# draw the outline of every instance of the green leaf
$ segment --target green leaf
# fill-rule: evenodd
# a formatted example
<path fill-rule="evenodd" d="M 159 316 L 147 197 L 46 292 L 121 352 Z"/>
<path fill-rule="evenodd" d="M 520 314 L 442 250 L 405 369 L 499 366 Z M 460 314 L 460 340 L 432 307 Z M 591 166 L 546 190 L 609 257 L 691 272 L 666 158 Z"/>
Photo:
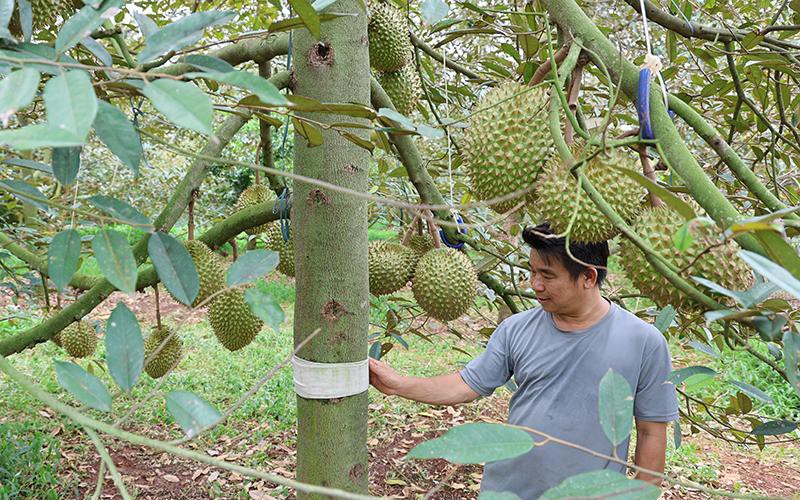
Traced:
<path fill-rule="evenodd" d="M 192 54 L 181 59 L 181 62 L 188 64 L 202 71 L 212 73 L 227 73 L 235 70 L 235 68 L 227 62 L 221 59 L 211 56 L 200 54 Z"/>
<path fill-rule="evenodd" d="M 757 435 L 777 435 L 786 434 L 793 431 L 798 428 L 798 423 L 786 420 L 775 420 L 773 421 L 769 421 L 759 425 L 752 430 L 750 434 Z"/>
<path fill-rule="evenodd" d="M 237 14 L 233 11 L 201 11 L 182 18 L 163 27 L 146 38 L 146 45 L 138 57 L 138 63 L 143 64 L 154 61 L 158 57 L 171 51 L 177 50 L 197 42 L 202 36 L 205 29 L 212 26 L 227 23 Z"/>
<path fill-rule="evenodd" d="M 680 448 L 682 441 L 682 435 L 680 421 L 676 419 L 673 423 L 673 440 L 675 449 Z"/>
<path fill-rule="evenodd" d="M 669 376 L 667 380 L 676 385 L 695 375 L 701 375 L 714 376 L 717 374 L 714 370 L 704 366 L 690 366 L 672 372 Z"/>
<path fill-rule="evenodd" d="M 212 135 L 212 126 L 213 110 L 211 102 L 206 94 L 194 85 L 174 80 L 160 79 L 145 86 L 141 92 L 150 99 L 154 106 L 168 119 L 177 125 L 208 135 Z"/>
<path fill-rule="evenodd" d="M 229 288 L 244 283 L 252 282 L 262 277 L 276 268 L 278 263 L 279 257 L 278 253 L 273 251 L 260 249 L 249 251 L 242 256 L 233 263 L 228 270 L 227 275 L 227 283 Z"/>
<path fill-rule="evenodd" d="M 693 236 L 691 232 L 691 227 L 692 221 L 684 223 L 681 227 L 673 236 L 673 243 L 676 249 L 677 249 L 681 252 L 685 252 L 692 244 L 694 240 Z"/>
<path fill-rule="evenodd" d="M 318 12 L 321 12 L 322 10 L 336 2 L 336 0 L 316 0 L 312 5 L 314 9 Z"/>
<path fill-rule="evenodd" d="M 24 127 L 17 129 L 0 131 L 0 145 L 6 145 L 21 151 L 50 146 L 55 147 L 79 146 L 85 144 L 86 136 L 81 137 L 70 131 L 48 123 L 43 123 Z"/>
<path fill-rule="evenodd" d="M 774 403 L 774 400 L 767 394 L 761 390 L 749 384 L 740 381 L 732 380 L 728 380 L 729 383 L 735 386 L 750 396 L 755 398 L 765 403 L 772 404 Z"/>
<path fill-rule="evenodd" d="M 28 0 L 18 0 L 20 22 L 25 42 L 30 42 L 32 35 L 32 27 L 33 15 L 31 2 Z"/>
<path fill-rule="evenodd" d="M 324 140 L 322 133 L 313 125 L 296 117 L 292 117 L 292 123 L 297 133 L 298 133 L 307 140 L 307 144 L 309 148 L 315 147 L 323 144 Z"/>
<path fill-rule="evenodd" d="M 143 230 L 152 230 L 152 226 L 148 218 L 142 214 L 139 210 L 125 202 L 105 195 L 95 195 L 87 198 L 93 205 L 107 214 L 121 222 L 137 227 Z"/>
<path fill-rule="evenodd" d="M 634 402 L 631 387 L 627 380 L 620 374 L 609 368 L 608 372 L 602 378 L 599 385 L 598 401 L 600 422 L 605 435 L 615 447 L 624 441 L 630 434 Z"/>
<path fill-rule="evenodd" d="M 14 0 L 0 0 L 0 38 L 10 39 L 13 37 L 7 29 L 13 15 L 15 3 Z M 1 98 L 0 102 L 4 102 Z"/>
<path fill-rule="evenodd" d="M 534 440 L 527 432 L 500 424 L 486 423 L 471 423 L 455 427 L 449 430 L 441 437 L 420 443 L 408 453 L 407 458 L 443 458 L 453 463 L 463 464 L 482 463 L 512 458 L 528 452 L 534 447 Z"/>
<path fill-rule="evenodd" d="M 0 181 L 0 188 L 4 188 L 10 192 L 15 197 L 26 203 L 29 203 L 45 211 L 49 209 L 47 204 L 37 200 L 47 200 L 47 197 L 43 194 L 35 187 L 25 182 L 13 180 L 8 180 L 4 181 Z M 17 192 L 11 192 L 10 190 L 13 190 Z"/>
<path fill-rule="evenodd" d="M 449 5 L 442 0 L 424 0 L 421 7 L 420 12 L 424 21 L 427 23 L 432 25 L 437 23 L 443 19 L 449 12 Z"/>
<path fill-rule="evenodd" d="M 71 133 L 76 137 L 85 141 L 94 120 L 98 106 L 91 80 L 86 72 L 74 70 L 50 79 L 45 87 L 44 98 L 47 114 L 47 124 Z"/>
<path fill-rule="evenodd" d="M 664 333 L 670 327 L 676 316 L 676 312 L 673 306 L 668 305 L 660 310 L 655 320 L 654 325 L 660 332 Z"/>
<path fill-rule="evenodd" d="M 566 479 L 556 486 L 546 491 L 539 499 L 546 500 L 576 498 L 586 499 L 599 498 L 612 498 L 616 500 L 657 500 L 662 492 L 658 487 L 640 480 L 633 480 L 618 472 L 610 470 L 597 470 L 576 475 Z"/>
<path fill-rule="evenodd" d="M 688 342 L 688 345 L 696 349 L 717 359 L 720 359 L 721 357 L 720 353 L 716 351 L 713 347 L 701 343 L 695 340 L 693 340 Z"/>
<path fill-rule="evenodd" d="M 113 58 L 106 48 L 96 40 L 90 37 L 83 38 L 80 43 L 95 56 L 100 63 L 105 66 L 113 66 Z"/>
<path fill-rule="evenodd" d="M 207 427 L 211 426 L 221 418 L 221 414 L 207 402 L 202 398 L 190 392 L 184 391 L 173 391 L 166 396 L 166 405 L 168 410 L 172 415 L 184 431 L 187 437 L 191 438 L 195 436 Z"/>
<path fill-rule="evenodd" d="M 319 39 L 321 33 L 320 20 L 317 12 L 307 0 L 289 0 L 290 5 L 298 15 L 308 30 L 315 38 Z"/>
<path fill-rule="evenodd" d="M 788 330 L 783 337 L 783 353 L 785 370 L 788 380 L 799 396 L 800 394 L 800 334 Z"/>
<path fill-rule="evenodd" d="M 111 397 L 102 381 L 98 378 L 88 373 L 82 368 L 74 363 L 55 360 L 54 366 L 58 383 L 62 387 L 75 397 L 80 402 L 92 408 L 106 412 L 110 412 L 112 407 L 112 401 Z"/>
<path fill-rule="evenodd" d="M 20 158 L 9 158 L 2 161 L 2 163 L 29 169 L 34 170 L 41 171 L 47 173 L 51 175 L 53 174 L 51 166 L 46 164 L 31 160 L 24 159 Z"/>
<path fill-rule="evenodd" d="M 199 277 L 194 262 L 185 247 L 173 237 L 165 233 L 157 232 L 150 236 L 148 243 L 148 252 L 160 279 L 177 300 L 187 305 L 191 306 L 200 290 Z"/>
<path fill-rule="evenodd" d="M 122 292 L 131 293 L 136 292 L 137 270 L 137 264 L 130 246 L 123 234 L 115 230 L 103 229 L 95 235 L 91 242 L 94 255 L 103 274 L 109 282 Z"/>
<path fill-rule="evenodd" d="M 63 53 L 91 34 L 96 29 L 102 25 L 105 19 L 111 19 L 122 5 L 124 0 L 105 0 L 100 4 L 99 8 L 96 9 L 90 5 L 86 5 L 79 11 L 64 22 L 57 36 L 55 44 L 55 48 L 58 53 Z"/>
<path fill-rule="evenodd" d="M 118 302 L 108 319 L 106 325 L 105 345 L 106 349 L 106 362 L 112 377 L 123 391 L 129 392 L 139 378 L 144 365 L 144 344 L 139 323 L 136 317 L 123 302 Z"/>
<path fill-rule="evenodd" d="M 404 129 L 413 131 L 417 129 L 412 122 L 408 118 L 396 111 L 390 108 L 380 108 L 378 111 L 378 117 L 384 117 L 400 125 Z"/>
<path fill-rule="evenodd" d="M 81 246 L 81 239 L 80 235 L 76 230 L 70 229 L 66 229 L 53 237 L 48 248 L 48 261 L 47 274 L 60 292 L 64 291 L 78 268 Z"/>
<path fill-rule="evenodd" d="M 71 185 L 77 177 L 80 166 L 82 148 L 79 146 L 63 147 L 54 148 L 52 154 L 52 169 L 54 177 L 61 183 L 65 185 Z"/>
<path fill-rule="evenodd" d="M 94 123 L 94 129 L 99 139 L 131 170 L 135 178 L 139 173 L 139 167 L 143 153 L 141 142 L 138 134 L 134 126 L 124 113 L 115 106 L 104 101 L 99 101 L 99 107 Z"/>
<path fill-rule="evenodd" d="M 507 491 L 503 492 L 491 491 L 482 491 L 479 496 L 477 500 L 522 500 L 516 494 Z"/>
<path fill-rule="evenodd" d="M 254 314 L 278 332 L 281 325 L 285 319 L 285 315 L 279 303 L 275 300 L 271 294 L 257 288 L 251 288 L 245 291 L 245 300 Z"/>
<path fill-rule="evenodd" d="M 286 97 L 280 93 L 279 89 L 266 79 L 254 74 L 243 71 L 234 70 L 229 72 L 190 73 L 185 76 L 192 78 L 205 78 L 238 87 L 253 93 L 265 104 L 277 106 L 285 106 L 289 102 Z"/>
<path fill-rule="evenodd" d="M 20 70 L 14 71 L 0 82 L 0 122 L 5 128 L 5 124 L 12 115 L 32 102 L 36 94 L 40 77 L 39 72 L 34 69 L 25 67 Z"/>
<path fill-rule="evenodd" d="M 142 34 L 145 38 L 149 38 L 153 34 L 159 29 L 158 25 L 149 17 L 143 13 L 138 11 L 134 11 L 133 16 L 136 22 L 139 27 Z"/>
<path fill-rule="evenodd" d="M 768 259 L 756 253 L 745 250 L 740 250 L 738 255 L 754 270 L 787 292 L 800 300 L 800 281 L 790 274 L 789 271 Z"/>

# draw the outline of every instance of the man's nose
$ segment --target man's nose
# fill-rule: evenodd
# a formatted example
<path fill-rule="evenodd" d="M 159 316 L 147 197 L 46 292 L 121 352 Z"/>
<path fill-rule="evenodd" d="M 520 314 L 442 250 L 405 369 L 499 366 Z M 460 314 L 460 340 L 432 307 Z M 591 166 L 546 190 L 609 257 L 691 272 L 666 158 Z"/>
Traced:
<path fill-rule="evenodd" d="M 545 291 L 544 290 L 543 281 L 540 279 L 534 277 L 531 280 L 532 287 L 534 291 L 539 292 Z"/>

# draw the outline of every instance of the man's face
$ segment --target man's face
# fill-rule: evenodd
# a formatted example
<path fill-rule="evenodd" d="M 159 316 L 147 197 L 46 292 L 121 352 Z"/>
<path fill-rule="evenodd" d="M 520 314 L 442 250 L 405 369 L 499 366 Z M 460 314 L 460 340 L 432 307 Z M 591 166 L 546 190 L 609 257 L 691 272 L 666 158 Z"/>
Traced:
<path fill-rule="evenodd" d="M 568 311 L 573 309 L 584 300 L 584 296 L 587 291 L 587 276 L 581 276 L 577 280 L 573 280 L 568 271 L 560 260 L 554 256 L 544 259 L 536 250 L 532 250 L 530 255 L 531 285 L 543 309 L 549 312 L 558 313 Z"/>

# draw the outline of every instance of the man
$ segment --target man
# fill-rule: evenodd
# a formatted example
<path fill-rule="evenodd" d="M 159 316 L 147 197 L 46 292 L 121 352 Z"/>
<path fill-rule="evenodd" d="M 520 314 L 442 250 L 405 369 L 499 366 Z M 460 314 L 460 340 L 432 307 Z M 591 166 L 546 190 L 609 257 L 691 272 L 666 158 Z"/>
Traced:
<path fill-rule="evenodd" d="M 678 410 L 675 386 L 665 381 L 671 370 L 670 354 L 664 338 L 657 329 L 602 297 L 600 287 L 605 277 L 609 252 L 607 243 L 590 244 L 570 243 L 570 251 L 574 260 L 566 253 L 564 238 L 555 237 L 547 224 L 523 230 L 523 239 L 532 247 L 530 255 L 531 285 L 541 306 L 512 316 L 501 323 L 492 335 L 484 352 L 459 372 L 428 378 L 404 377 L 382 362 L 370 358 L 370 382 L 381 392 L 431 404 L 450 405 L 468 402 L 480 396 L 489 396 L 513 375 L 518 388 L 511 399 L 508 422 L 531 428 L 609 456 L 614 455 L 611 444 L 600 427 L 598 404 L 598 388 L 600 381 L 610 368 L 624 377 L 633 389 L 637 435 L 635 462 L 640 467 L 660 472 L 664 471 L 667 423 L 677 418 Z M 598 469 L 609 469 L 624 472 L 626 466 L 550 441 L 519 457 L 486 464 L 481 491 L 511 491 L 524 500 L 532 500 L 570 476 Z M 625 459 L 628 452 L 628 439 L 616 449 L 616 456 Z M 660 485 L 660 477 L 640 473 L 638 478 Z"/>

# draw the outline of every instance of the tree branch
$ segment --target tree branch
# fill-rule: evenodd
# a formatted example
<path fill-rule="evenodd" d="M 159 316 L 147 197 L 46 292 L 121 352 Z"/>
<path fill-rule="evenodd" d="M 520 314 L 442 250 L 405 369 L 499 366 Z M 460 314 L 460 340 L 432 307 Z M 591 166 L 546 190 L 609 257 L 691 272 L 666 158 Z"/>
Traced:
<path fill-rule="evenodd" d="M 441 63 L 444 63 L 448 68 L 461 74 L 472 80 L 483 81 L 490 81 L 477 73 L 450 59 L 445 59 L 444 56 L 428 45 L 414 34 L 410 32 L 410 37 L 413 45 L 417 47 L 432 58 Z"/>
<path fill-rule="evenodd" d="M 260 38 L 251 38 L 236 42 L 221 49 L 208 53 L 207 55 L 221 59 L 234 66 L 250 61 L 265 62 L 279 55 L 284 55 L 288 53 L 288 33 L 279 33 Z M 193 66 L 183 63 L 179 63 L 158 69 L 158 73 L 176 76 L 195 70 Z"/>

